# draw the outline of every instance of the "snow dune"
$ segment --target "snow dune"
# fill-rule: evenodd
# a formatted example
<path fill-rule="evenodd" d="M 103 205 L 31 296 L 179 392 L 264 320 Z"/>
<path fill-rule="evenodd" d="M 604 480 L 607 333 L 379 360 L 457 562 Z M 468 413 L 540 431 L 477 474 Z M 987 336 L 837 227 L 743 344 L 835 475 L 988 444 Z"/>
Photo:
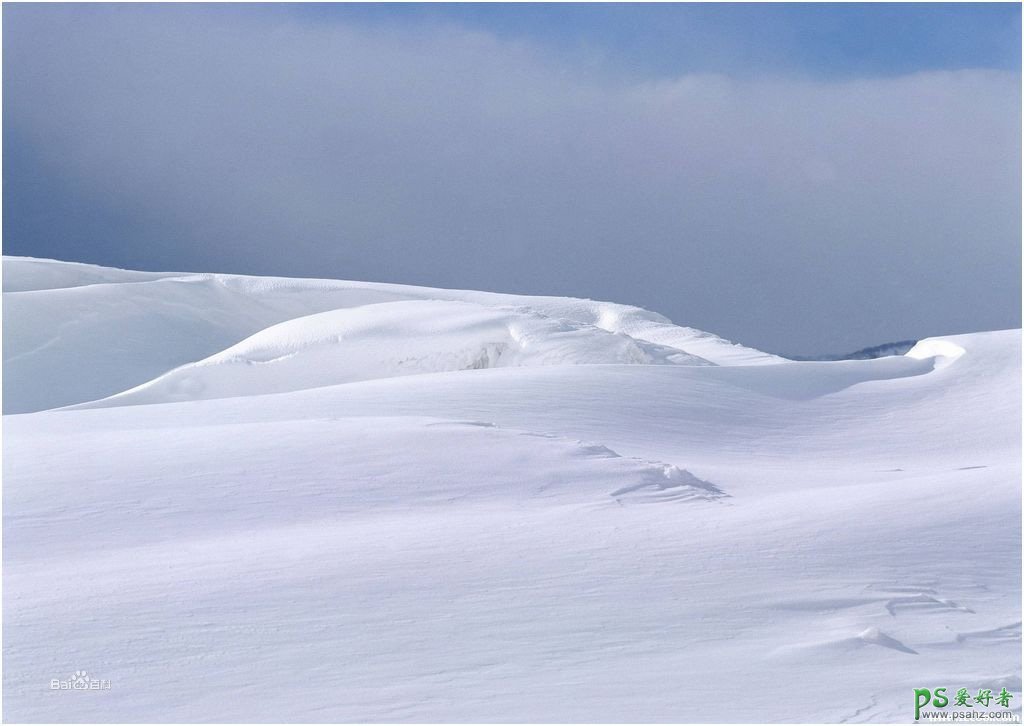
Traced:
<path fill-rule="evenodd" d="M 906 356 L 842 362 L 786 362 L 620 304 L 359 283 L 180 274 L 143 276 L 54 262 L 5 259 L 5 373 L 14 370 L 15 408 L 73 407 L 4 416 L 4 718 L 17 721 L 692 721 L 901 722 L 913 719 L 914 688 L 1007 688 L 1020 701 L 1021 331 L 990 332 L 923 340 Z M 47 684 L 81 670 L 112 683 L 109 691 L 53 692 Z"/>
<path fill-rule="evenodd" d="M 710 365 L 703 358 L 593 326 L 544 316 L 525 308 L 516 309 L 461 302 L 421 300 L 364 305 L 305 316 L 274 325 L 204 360 L 175 369 L 150 382 L 91 405 L 121 405 L 275 393 L 371 379 L 425 373 L 519 366 L 600 363 Z"/>
<path fill-rule="evenodd" d="M 515 354 L 506 356 L 500 365 L 599 362 L 643 362 L 739 364 L 778 363 L 780 359 L 697 330 L 676 326 L 661 316 L 636 307 L 568 298 L 536 297 L 358 282 L 176 273 L 141 273 L 66 262 L 4 257 L 4 413 L 21 413 L 87 402 L 115 395 L 158 378 L 173 368 L 201 362 L 202 378 L 231 376 L 211 371 L 212 358 L 252 336 L 267 331 L 249 344 L 281 347 L 269 339 L 281 335 L 319 363 L 328 345 L 310 346 L 300 339 L 307 330 L 323 343 L 329 325 L 339 325 L 339 336 L 354 326 L 373 332 L 373 314 L 382 314 L 381 328 L 372 334 L 374 348 L 391 351 L 382 359 L 364 349 L 359 337 L 336 341 L 345 347 L 332 356 L 340 366 L 336 378 L 324 370 L 308 376 L 319 385 L 376 377 L 378 369 L 359 369 L 362 362 L 383 364 L 383 375 L 397 375 L 404 343 L 415 347 L 408 355 L 434 355 L 434 364 L 408 365 L 408 371 L 448 370 L 464 361 L 470 367 L 490 343 Z M 468 311 L 475 304 L 486 318 L 488 308 L 501 311 L 491 317 L 492 340 L 478 337 L 486 333 Z M 405 301 L 406 307 L 356 311 L 360 307 Z M 281 375 L 256 374 L 254 381 L 283 378 L 296 370 L 295 362 Z M 389 326 L 395 339 L 388 343 L 382 340 L 384 326 Z M 333 311 L 335 315 L 300 321 L 296 319 Z M 440 360 L 446 345 L 454 346 L 448 361 Z M 462 320 L 468 327 L 463 340 L 456 329 Z M 443 307 L 443 302 L 466 303 L 461 314 L 456 306 Z M 296 321 L 283 329 L 265 330 L 287 321 Z M 428 340 L 436 333 L 446 335 L 445 342 Z M 510 339 L 522 330 L 522 345 Z M 405 315 L 411 318 L 395 327 L 395 321 Z M 285 388 L 306 385 L 295 379 Z"/>

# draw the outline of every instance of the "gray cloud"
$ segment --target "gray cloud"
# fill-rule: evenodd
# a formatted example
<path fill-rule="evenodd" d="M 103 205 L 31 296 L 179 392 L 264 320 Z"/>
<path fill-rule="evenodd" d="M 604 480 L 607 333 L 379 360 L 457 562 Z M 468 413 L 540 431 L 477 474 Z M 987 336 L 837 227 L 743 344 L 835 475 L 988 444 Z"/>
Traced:
<path fill-rule="evenodd" d="M 36 10 L 4 6 L 4 87 L 5 191 L 9 197 L 4 234 L 7 253 L 45 254 L 129 266 L 328 276 L 522 292 L 579 295 L 639 304 L 745 343 L 785 354 L 831 351 L 908 337 L 1020 325 L 1020 76 L 985 70 L 914 74 L 898 78 L 828 81 L 698 75 L 646 81 L 568 63 L 533 47 L 454 27 L 384 29 L 174 8 Z M 53 199 L 52 219 L 39 198 Z"/>

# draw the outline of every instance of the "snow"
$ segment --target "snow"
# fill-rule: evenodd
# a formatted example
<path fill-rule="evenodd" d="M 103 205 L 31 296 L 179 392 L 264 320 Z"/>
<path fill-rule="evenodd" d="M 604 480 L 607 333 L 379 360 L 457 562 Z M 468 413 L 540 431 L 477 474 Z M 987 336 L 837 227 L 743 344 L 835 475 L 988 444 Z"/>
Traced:
<path fill-rule="evenodd" d="M 509 366 L 603 363 L 674 364 L 711 365 L 708 361 L 676 349 L 647 342 L 592 326 L 551 318 L 529 311 L 461 302 L 421 300 L 371 304 L 303 316 L 269 327 L 213 356 L 173 370 L 148 383 L 102 401 L 97 405 L 119 405 L 252 395 L 290 391 L 356 381 L 433 372 L 468 370 Z"/>
<path fill-rule="evenodd" d="M 76 404 L 111 396 L 151 381 L 174 368 L 202 361 L 274 325 L 305 316 L 388 302 L 418 301 L 431 306 L 447 300 L 503 308 L 526 308 L 524 314 L 550 318 L 552 333 L 566 326 L 587 326 L 630 337 L 638 345 L 673 347 L 684 355 L 714 363 L 774 364 L 783 359 L 728 342 L 705 332 L 673 325 L 664 317 L 637 307 L 570 298 L 536 297 L 346 281 L 267 278 L 212 274 L 142 273 L 43 260 L 4 257 L 4 413 L 23 413 Z M 606 339 L 605 349 L 615 345 Z M 570 363 L 579 358 L 572 352 Z"/>
<path fill-rule="evenodd" d="M 639 308 L 564 298 L 535 298 L 364 283 L 178 274 L 145 277 L 89 268 L 76 277 L 62 263 L 4 258 L 5 357 L 5 389 L 20 414 L 4 416 L 4 718 L 9 721 L 909 721 L 916 687 L 1008 688 L 1020 699 L 1021 331 L 988 332 L 920 341 L 907 356 L 833 362 L 788 362 L 688 329 Z M 109 691 L 51 691 L 48 683 L 80 670 L 111 682 Z"/>
<path fill-rule="evenodd" d="M 909 358 L 924 359 L 935 358 L 937 367 L 947 365 L 963 355 L 966 351 L 958 344 L 950 340 L 931 339 L 918 342 L 906 354 Z"/>
<path fill-rule="evenodd" d="M 106 283 L 119 283 L 161 279 L 175 274 L 131 271 L 94 265 L 54 260 L 4 256 L 3 261 L 3 291 L 9 292 L 50 290 Z"/>

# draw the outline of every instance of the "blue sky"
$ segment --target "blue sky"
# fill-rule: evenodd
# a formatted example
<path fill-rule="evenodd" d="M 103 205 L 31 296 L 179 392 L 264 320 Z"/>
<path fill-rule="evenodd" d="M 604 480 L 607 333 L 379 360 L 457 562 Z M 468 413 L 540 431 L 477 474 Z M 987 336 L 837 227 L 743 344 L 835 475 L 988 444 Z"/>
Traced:
<path fill-rule="evenodd" d="M 838 352 L 887 341 L 1020 325 L 1021 151 L 1020 6 L 1016 4 L 274 5 L 5 4 L 4 9 L 4 252 L 126 267 L 330 277 L 594 298 L 636 304 L 749 345 L 784 354 Z"/>

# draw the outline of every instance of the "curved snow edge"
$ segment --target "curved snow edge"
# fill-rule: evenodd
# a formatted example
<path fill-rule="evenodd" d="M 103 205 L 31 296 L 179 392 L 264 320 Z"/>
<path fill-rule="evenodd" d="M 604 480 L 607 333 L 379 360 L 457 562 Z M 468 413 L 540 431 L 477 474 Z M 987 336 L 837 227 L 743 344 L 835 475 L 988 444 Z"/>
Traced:
<path fill-rule="evenodd" d="M 935 369 L 943 368 L 953 363 L 967 352 L 963 347 L 946 339 L 936 338 L 921 340 L 910 349 L 905 355 L 908 357 L 920 360 L 935 358 Z"/>

